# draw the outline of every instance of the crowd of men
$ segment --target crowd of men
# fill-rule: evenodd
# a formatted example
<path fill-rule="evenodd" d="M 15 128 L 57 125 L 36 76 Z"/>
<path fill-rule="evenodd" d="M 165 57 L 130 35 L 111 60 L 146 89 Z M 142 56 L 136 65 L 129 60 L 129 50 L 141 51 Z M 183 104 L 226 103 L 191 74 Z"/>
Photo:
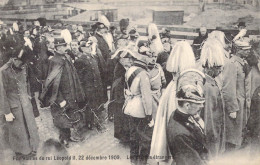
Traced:
<path fill-rule="evenodd" d="M 191 46 L 187 41 L 172 42 L 170 31 L 164 28 L 160 34 L 156 25 L 152 23 L 147 26 L 147 36 L 140 36 L 135 28 L 128 19 L 119 20 L 119 28 L 111 25 L 104 15 L 100 20 L 92 26 L 88 32 L 82 26 L 61 24 L 59 30 L 54 30 L 42 20 L 35 21 L 32 27 L 27 28 L 17 21 L 10 28 L 1 23 L 0 56 L 0 87 L 1 141 L 1 151 L 5 151 L 7 142 L 17 157 L 30 157 L 36 155 L 39 143 L 39 136 L 35 120 L 40 114 L 38 108 L 50 107 L 54 125 L 58 128 L 60 144 L 68 148 L 70 141 L 78 142 L 84 139 L 82 131 L 88 129 L 102 129 L 101 113 L 108 103 L 108 119 L 114 123 L 114 137 L 124 144 L 130 146 L 130 159 L 132 164 L 146 164 L 150 156 L 160 163 L 175 163 L 179 165 L 195 165 L 206 164 L 224 154 L 236 151 L 242 148 L 249 147 L 253 153 L 258 153 L 259 147 L 260 122 L 259 118 L 260 102 L 260 47 L 258 41 L 251 41 L 245 36 L 247 31 L 245 23 L 239 23 L 239 33 L 233 38 L 228 40 L 224 33 L 216 30 L 208 33 L 206 27 L 201 27 L 199 35 Z M 108 98 L 108 89 L 110 94 Z"/>

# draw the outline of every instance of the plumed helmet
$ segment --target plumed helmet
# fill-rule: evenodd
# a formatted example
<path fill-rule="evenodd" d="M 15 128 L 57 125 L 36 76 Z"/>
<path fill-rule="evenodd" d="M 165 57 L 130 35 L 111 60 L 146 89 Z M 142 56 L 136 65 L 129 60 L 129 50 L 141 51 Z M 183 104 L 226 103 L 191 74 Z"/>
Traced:
<path fill-rule="evenodd" d="M 224 64 L 224 60 L 225 56 L 224 49 L 221 43 L 217 39 L 213 38 L 208 38 L 205 42 L 203 46 L 201 51 L 201 55 L 200 59 L 202 66 L 212 67 L 215 66 L 223 66 Z"/>
<path fill-rule="evenodd" d="M 187 101 L 195 103 L 204 103 L 205 101 L 204 91 L 203 87 L 205 82 L 205 75 L 201 72 L 199 70 L 193 69 L 188 69 L 180 73 L 180 75 L 177 81 L 177 88 L 176 97 L 177 101 Z"/>
<path fill-rule="evenodd" d="M 218 40 L 219 40 L 219 41 L 223 46 L 224 48 L 226 44 L 225 41 L 225 33 L 224 32 L 215 30 L 216 31 L 212 31 L 208 36 L 208 38 L 214 38 Z"/>
<path fill-rule="evenodd" d="M 70 31 L 67 29 L 63 29 L 61 32 L 61 36 L 65 41 L 67 44 L 70 44 L 71 40 L 72 42 L 72 37 Z"/>
<path fill-rule="evenodd" d="M 156 24 L 152 23 L 151 22 L 148 26 L 148 37 L 151 42 L 151 45 L 150 46 L 152 51 L 156 53 L 157 54 L 164 51 L 164 48 L 162 42 L 160 38 L 160 35 L 157 27 Z"/>
<path fill-rule="evenodd" d="M 171 72 L 172 73 L 179 73 L 187 69 L 194 68 L 195 66 L 195 57 L 192 49 L 190 45 L 187 41 L 179 41 L 178 43 L 177 41 L 171 51 L 170 55 L 167 61 L 166 66 L 167 71 Z"/>

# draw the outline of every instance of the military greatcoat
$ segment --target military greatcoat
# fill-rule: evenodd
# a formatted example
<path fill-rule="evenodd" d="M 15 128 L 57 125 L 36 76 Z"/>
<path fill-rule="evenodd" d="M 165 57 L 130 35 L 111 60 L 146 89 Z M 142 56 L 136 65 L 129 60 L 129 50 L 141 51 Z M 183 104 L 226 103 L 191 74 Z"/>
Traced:
<path fill-rule="evenodd" d="M 226 121 L 225 119 L 226 133 L 226 142 L 233 144 L 240 147 L 242 140 L 243 132 L 246 126 L 247 121 L 249 116 L 249 108 L 251 87 L 250 79 L 250 75 L 246 75 L 243 68 L 246 64 L 244 60 L 237 56 L 233 56 L 229 62 L 226 65 L 223 71 L 223 86 L 222 90 L 223 94 L 225 109 L 225 115 Z M 232 112 L 237 112 L 237 115 L 235 119 L 232 118 L 228 115 Z"/>
<path fill-rule="evenodd" d="M 7 124 L 8 130 L 8 137 L 11 149 L 15 152 L 24 154 L 28 154 L 33 151 L 37 151 L 37 148 L 39 143 L 39 139 L 37 127 L 35 120 L 34 114 L 33 113 L 33 109 L 31 101 L 30 89 L 30 85 L 28 82 L 27 71 L 27 67 L 23 67 L 21 71 L 17 71 L 13 69 L 12 65 L 12 61 L 10 61 L 0 68 L 0 109 L 1 123 Z M 6 122 L 4 119 L 4 115 L 9 113 L 13 114 L 15 118 L 12 122 Z"/>

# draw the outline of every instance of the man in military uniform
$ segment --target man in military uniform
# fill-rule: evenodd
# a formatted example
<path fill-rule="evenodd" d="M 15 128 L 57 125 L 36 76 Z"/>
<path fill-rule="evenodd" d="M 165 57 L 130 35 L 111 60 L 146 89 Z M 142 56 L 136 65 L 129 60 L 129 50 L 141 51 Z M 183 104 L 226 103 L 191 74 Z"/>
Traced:
<path fill-rule="evenodd" d="M 204 76 L 201 72 L 194 70 L 190 70 L 188 71 L 184 71 L 184 73 L 181 73 L 178 82 L 177 93 L 176 95 L 178 106 L 177 110 L 172 113 L 167 127 L 167 138 L 169 149 L 172 155 L 176 165 L 205 165 L 208 158 L 208 151 L 206 147 L 206 138 L 204 132 L 204 127 L 202 119 L 201 120 L 199 116 L 199 112 L 203 106 L 205 100 L 203 92 L 203 82 Z"/>
<path fill-rule="evenodd" d="M 223 71 L 223 87 L 222 91 L 225 104 L 226 138 L 226 151 L 231 151 L 240 147 L 242 140 L 243 136 L 243 132 L 246 126 L 249 115 L 249 110 L 251 101 L 250 99 L 251 91 L 251 87 L 250 78 L 251 80 L 250 68 L 246 60 L 245 60 L 248 56 L 250 52 L 251 47 L 248 42 L 243 41 L 235 42 L 236 46 L 236 52 L 231 58 L 229 62 L 225 64 L 225 67 Z"/>
<path fill-rule="evenodd" d="M 96 38 L 98 42 L 98 48 L 99 48 L 104 59 L 105 60 L 106 68 L 102 73 L 101 71 L 101 75 L 103 86 L 104 87 L 102 88 L 107 89 L 108 83 L 108 78 L 109 80 L 108 73 L 108 62 L 110 59 L 110 52 L 111 52 L 109 48 L 108 44 L 104 38 L 103 36 L 107 31 L 107 27 L 102 23 L 98 22 L 96 25 L 97 27 L 97 31 L 95 35 L 94 35 Z M 107 91 L 105 90 L 103 95 L 107 97 Z"/>
<path fill-rule="evenodd" d="M 97 47 L 96 43 L 91 41 L 91 36 L 89 40 L 87 43 L 87 45 L 85 45 L 80 48 L 82 52 L 82 54 L 74 63 L 78 73 L 80 81 L 86 96 L 87 100 L 86 99 L 89 108 L 96 113 L 99 113 L 98 108 L 101 104 L 106 102 L 106 100 L 104 96 L 104 91 L 101 77 L 99 68 L 102 68 L 101 63 L 98 61 L 103 61 L 102 55 L 98 54 Z M 90 129 L 94 123 L 93 122 L 94 116 L 92 112 L 86 111 L 88 128 L 89 127 Z"/>
<path fill-rule="evenodd" d="M 140 140 L 144 137 L 142 136 L 150 126 L 149 125 L 152 120 L 152 104 L 153 100 L 151 90 L 151 86 L 148 72 L 147 71 L 147 66 L 149 59 L 148 52 L 142 51 L 142 55 L 136 52 L 135 57 L 136 59 L 131 67 L 126 71 L 125 78 L 126 87 L 125 88 L 125 103 L 123 107 L 124 113 L 129 116 L 130 138 L 130 158 L 132 164 L 136 164 L 140 163 L 142 164 L 146 164 L 149 155 L 149 151 L 148 147 L 142 147 L 144 143 Z"/>
<path fill-rule="evenodd" d="M 69 140 L 78 141 L 82 138 L 78 136 L 77 131 L 83 124 L 83 115 L 78 109 L 84 107 L 85 99 L 85 95 L 80 83 L 78 75 L 75 68 L 72 63 L 70 56 L 66 54 L 67 46 L 65 40 L 62 38 L 55 38 L 54 42 L 55 46 L 55 53 L 54 57 L 50 59 L 49 66 L 49 73 L 45 82 L 43 88 L 40 98 L 44 106 L 50 106 L 53 118 L 54 124 L 59 130 L 60 136 L 60 141 L 67 147 L 69 147 Z M 72 135 L 71 134 L 71 129 L 73 130 Z"/>
<path fill-rule="evenodd" d="M 25 63 L 28 61 L 28 56 L 24 52 L 25 47 L 20 45 L 20 48 L 14 50 L 13 58 L 10 59 L 6 64 L 1 67 L 0 72 L 0 114 L 1 118 L 0 122 L 1 128 L 4 124 L 7 126 L 9 143 L 12 150 L 16 153 L 17 159 L 21 157 L 28 156 L 34 156 L 37 150 L 39 143 L 39 137 L 31 100 L 30 84 L 28 80 L 28 67 Z M 1 139 L 3 134 L 1 129 Z M 3 145 L 4 143 L 2 140 L 1 142 Z"/>

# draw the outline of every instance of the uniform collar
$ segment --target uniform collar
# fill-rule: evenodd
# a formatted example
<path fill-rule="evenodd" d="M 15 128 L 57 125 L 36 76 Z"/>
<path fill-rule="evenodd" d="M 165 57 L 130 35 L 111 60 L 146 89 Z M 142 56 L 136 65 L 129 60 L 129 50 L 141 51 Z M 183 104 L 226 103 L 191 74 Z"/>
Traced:
<path fill-rule="evenodd" d="M 206 82 L 210 83 L 212 85 L 216 85 L 217 84 L 215 80 L 215 79 L 210 76 L 206 74 L 205 73 Z"/>
<path fill-rule="evenodd" d="M 232 58 L 236 61 L 237 61 L 242 65 L 246 64 L 245 63 L 245 62 L 242 58 L 235 55 L 233 55 Z"/>

